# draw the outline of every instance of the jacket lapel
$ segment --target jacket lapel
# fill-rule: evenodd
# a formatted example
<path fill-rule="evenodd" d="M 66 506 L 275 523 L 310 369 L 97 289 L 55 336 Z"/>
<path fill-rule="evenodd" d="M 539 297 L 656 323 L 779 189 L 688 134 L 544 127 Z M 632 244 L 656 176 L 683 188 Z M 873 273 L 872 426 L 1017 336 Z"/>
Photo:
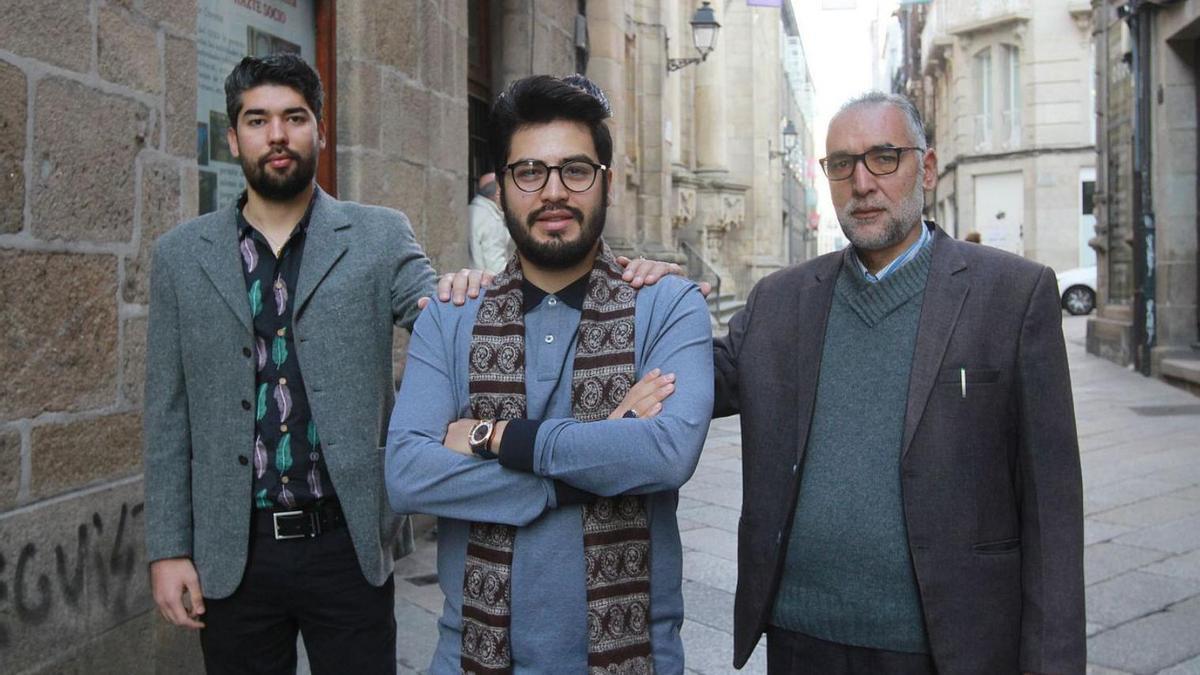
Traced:
<path fill-rule="evenodd" d="M 344 231 L 352 226 L 343 213 L 337 200 L 317 188 L 318 193 L 309 222 L 304 249 L 304 255 L 297 285 L 297 296 L 295 300 L 294 311 L 296 318 L 302 313 L 307 302 L 317 287 L 326 277 L 333 266 L 347 251 L 347 237 Z"/>
<path fill-rule="evenodd" d="M 902 458 L 908 451 L 924 411 L 969 288 L 966 262 L 952 240 L 938 227 L 934 233 L 932 260 L 924 296 L 910 376 L 902 450 Z"/>
<path fill-rule="evenodd" d="M 220 212 L 219 217 L 210 221 L 208 227 L 200 231 L 200 238 L 208 244 L 208 249 L 200 251 L 199 262 L 202 269 L 219 294 L 247 330 L 252 330 L 250 311 L 245 279 L 241 269 L 241 261 L 238 246 L 236 215 L 236 207 L 228 207 Z"/>
<path fill-rule="evenodd" d="M 798 320 L 795 332 L 796 344 L 803 347 L 794 351 L 798 359 L 796 409 L 798 413 L 797 431 L 798 455 L 801 459 L 808 439 L 819 379 L 824 341 L 836 280 L 845 256 L 829 256 L 814 264 L 814 269 L 797 290 L 799 301 L 797 311 Z"/>

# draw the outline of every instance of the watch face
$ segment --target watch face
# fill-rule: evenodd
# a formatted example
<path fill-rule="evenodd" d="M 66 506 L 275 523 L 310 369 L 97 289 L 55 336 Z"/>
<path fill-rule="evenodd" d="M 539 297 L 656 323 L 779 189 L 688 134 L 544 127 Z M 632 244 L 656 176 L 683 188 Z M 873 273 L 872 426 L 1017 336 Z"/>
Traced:
<path fill-rule="evenodd" d="M 473 445 L 480 445 L 486 440 L 492 428 L 492 424 L 487 421 L 481 421 L 472 428 L 469 438 L 469 443 Z"/>

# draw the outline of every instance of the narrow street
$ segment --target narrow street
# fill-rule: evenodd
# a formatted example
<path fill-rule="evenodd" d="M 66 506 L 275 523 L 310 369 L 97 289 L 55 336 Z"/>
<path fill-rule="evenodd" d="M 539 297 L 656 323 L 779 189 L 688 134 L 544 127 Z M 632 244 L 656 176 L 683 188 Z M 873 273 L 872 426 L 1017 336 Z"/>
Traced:
<path fill-rule="evenodd" d="M 1073 384 L 1085 482 L 1087 596 L 1090 674 L 1165 673 L 1175 675 L 1200 673 L 1200 399 L 1085 353 L 1085 318 L 1064 317 Z M 736 531 L 741 500 L 740 439 L 736 417 L 713 422 L 699 468 L 680 494 L 679 515 L 685 552 L 684 584 L 687 618 L 683 631 L 690 673 L 731 673 L 733 595 L 736 576 Z M 398 641 L 397 657 L 401 673 L 421 672 L 428 664 L 436 642 L 436 620 L 443 602 L 434 577 L 435 542 L 424 536 L 415 554 L 403 560 L 396 570 Z M 762 643 L 743 673 L 765 673 L 765 653 Z"/>

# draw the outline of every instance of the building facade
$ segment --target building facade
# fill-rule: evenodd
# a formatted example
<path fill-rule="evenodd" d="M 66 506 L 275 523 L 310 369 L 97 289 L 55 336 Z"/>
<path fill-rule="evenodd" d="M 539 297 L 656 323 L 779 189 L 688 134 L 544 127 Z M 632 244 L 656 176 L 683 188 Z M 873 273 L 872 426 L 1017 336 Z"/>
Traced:
<path fill-rule="evenodd" d="M 318 182 L 338 197 L 405 210 L 436 269 L 457 269 L 468 262 L 466 209 L 476 177 L 487 170 L 486 117 L 490 100 L 511 80 L 528 74 L 585 72 L 607 90 L 613 109 L 615 193 L 606 237 L 621 252 L 686 262 L 693 251 L 692 275 L 721 274 L 725 292 L 743 295 L 757 279 L 797 258 L 793 228 L 809 223 L 810 201 L 800 192 L 784 200 L 785 175 L 799 185 L 812 150 L 811 133 L 803 131 L 792 154 L 779 157 L 786 117 L 805 130 L 803 77 L 784 76 L 785 52 L 794 53 L 783 9 L 723 1 L 714 9 L 721 26 L 717 47 L 703 62 L 670 72 L 667 60 L 694 56 L 689 22 L 701 2 L 690 0 L 379 0 L 360 2 L 327 0 L 9 0 L 0 27 L 0 418 L 0 673 L 196 672 L 201 664 L 195 634 L 164 625 L 152 609 L 143 544 L 141 421 L 150 256 L 155 239 L 175 224 L 228 203 L 240 190 L 240 174 L 226 147 L 222 79 L 242 54 L 292 50 L 316 65 L 327 87 L 327 148 L 320 159 Z M 397 378 L 401 375 L 405 335 L 396 334 Z"/>
<path fill-rule="evenodd" d="M 1098 310 L 1088 321 L 1088 351 L 1200 393 L 1200 328 L 1197 324 L 1197 222 L 1197 131 L 1200 120 L 1197 103 L 1200 92 L 1200 1 L 1124 2 L 1097 0 L 1092 3 L 1098 95 L 1098 156 L 1096 204 L 1097 225 L 1093 243 L 1098 255 Z"/>
<path fill-rule="evenodd" d="M 784 76 L 783 80 L 784 136 L 782 150 L 772 150 L 772 156 L 781 158 L 783 174 L 783 228 L 788 234 L 786 257 L 789 264 L 802 262 L 818 255 L 817 248 L 819 223 L 817 181 L 821 174 L 817 164 L 815 104 L 816 89 L 809 67 L 808 55 L 798 29 L 796 18 L 792 12 L 791 3 L 785 3 L 782 14 L 783 24 Z"/>
<path fill-rule="evenodd" d="M 897 89 L 911 95 L 925 114 L 931 142 L 939 155 L 939 184 L 931 202 L 931 215 L 952 235 L 960 237 L 973 230 L 981 234 L 983 243 L 1034 259 L 1059 270 L 1094 264 L 1095 255 L 1088 243 L 1095 231 L 1090 199 L 1095 183 L 1095 159 L 1090 8 L 1067 0 L 977 0 L 958 2 L 935 0 L 921 5 L 907 5 L 900 9 L 903 71 L 894 79 Z"/>

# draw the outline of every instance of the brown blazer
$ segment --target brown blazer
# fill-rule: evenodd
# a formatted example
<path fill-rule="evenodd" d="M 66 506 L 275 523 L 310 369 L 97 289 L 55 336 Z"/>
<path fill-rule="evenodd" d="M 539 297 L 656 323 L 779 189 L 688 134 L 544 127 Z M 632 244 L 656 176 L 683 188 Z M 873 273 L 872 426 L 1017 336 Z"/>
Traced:
<path fill-rule="evenodd" d="M 909 542 L 933 658 L 940 673 L 1084 673 L 1085 667 L 1082 486 L 1072 398 L 1056 280 L 1051 269 L 990 247 L 958 242 L 937 228 L 911 371 L 901 461 L 902 494 Z M 781 577 L 814 403 L 826 324 L 843 255 L 839 251 L 770 275 L 755 285 L 746 307 L 731 322 L 729 334 L 713 343 L 716 372 L 715 416 L 740 414 L 743 437 L 743 506 L 738 535 L 738 580 L 735 607 L 734 666 L 743 666 L 766 627 Z M 967 396 L 963 398 L 960 369 L 965 369 Z"/>

